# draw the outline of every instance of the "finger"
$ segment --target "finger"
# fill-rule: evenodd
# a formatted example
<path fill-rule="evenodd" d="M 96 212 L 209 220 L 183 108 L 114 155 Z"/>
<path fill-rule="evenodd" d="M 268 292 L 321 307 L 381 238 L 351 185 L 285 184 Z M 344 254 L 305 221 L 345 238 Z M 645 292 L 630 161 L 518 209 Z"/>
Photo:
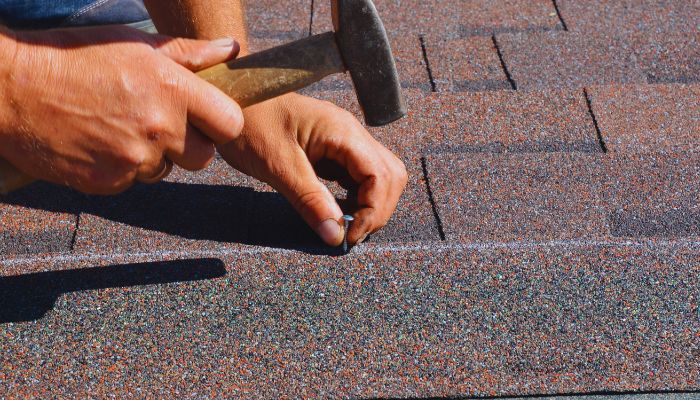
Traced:
<path fill-rule="evenodd" d="M 309 226 L 318 234 L 325 243 L 332 246 L 339 246 L 342 242 L 344 233 L 340 223 L 343 213 L 328 189 L 317 177 L 305 154 L 300 149 L 292 152 L 291 159 L 282 165 L 288 165 L 287 172 L 275 176 L 272 180 L 271 184 L 277 191 L 284 195 Z"/>
<path fill-rule="evenodd" d="M 187 124 L 186 130 L 183 136 L 177 140 L 170 141 L 167 146 L 165 155 L 176 164 L 185 169 L 191 171 L 195 171 L 203 169 L 207 167 L 213 159 L 215 155 L 215 150 L 214 143 L 190 124 Z"/>
<path fill-rule="evenodd" d="M 180 38 L 173 38 L 161 35 L 160 38 L 155 46 L 157 50 L 177 63 L 192 71 L 198 71 L 229 60 L 233 58 L 238 54 L 240 47 L 238 43 L 231 38 L 223 38 L 210 41 Z"/>
<path fill-rule="evenodd" d="M 405 168 L 401 162 L 387 149 L 379 143 L 358 123 L 347 123 L 349 130 L 338 137 L 327 136 L 312 153 L 323 153 L 323 157 L 333 160 L 342 166 L 358 185 L 355 199 L 356 210 L 353 215 L 355 219 L 348 233 L 348 241 L 353 244 L 364 239 L 367 235 L 376 231 L 385 226 L 395 210 L 407 180 Z"/>
<path fill-rule="evenodd" d="M 407 184 L 408 177 L 405 167 L 402 162 L 387 149 L 378 144 L 376 151 L 376 158 L 382 160 L 383 166 L 375 169 L 376 175 L 362 183 L 357 192 L 358 211 L 355 218 L 358 222 L 348 234 L 348 239 L 350 243 L 362 242 L 368 235 L 377 231 L 385 226 L 395 211 L 401 196 Z"/>
<path fill-rule="evenodd" d="M 406 173 L 402 163 L 398 159 L 396 163 L 390 162 L 382 171 L 377 179 L 371 179 L 363 182 L 356 194 L 357 198 L 358 210 L 354 215 L 356 223 L 352 227 L 348 233 L 348 241 L 353 244 L 364 241 L 366 237 L 384 227 L 388 222 L 395 210 L 406 185 L 407 179 Z M 380 197 L 384 200 L 377 201 Z"/>
<path fill-rule="evenodd" d="M 192 74 L 187 77 L 188 81 L 186 97 L 188 101 L 188 120 L 192 125 L 209 138 L 216 144 L 225 144 L 237 138 L 243 127 L 243 115 L 240 107 L 235 101 L 211 84 Z"/>
<path fill-rule="evenodd" d="M 151 184 L 159 182 L 163 179 L 169 175 L 172 170 L 173 166 L 173 162 L 168 159 L 163 157 L 158 168 L 154 169 L 139 171 L 136 180 L 142 183 Z"/>
<path fill-rule="evenodd" d="M 388 185 L 384 182 L 378 176 L 373 174 L 366 177 L 360 184 L 357 194 L 356 204 L 357 210 L 353 215 L 354 221 L 348 233 L 348 242 L 354 244 L 361 241 L 369 234 L 377 231 L 385 225 L 393 211 L 393 207 L 390 212 L 386 207 L 388 196 Z"/>

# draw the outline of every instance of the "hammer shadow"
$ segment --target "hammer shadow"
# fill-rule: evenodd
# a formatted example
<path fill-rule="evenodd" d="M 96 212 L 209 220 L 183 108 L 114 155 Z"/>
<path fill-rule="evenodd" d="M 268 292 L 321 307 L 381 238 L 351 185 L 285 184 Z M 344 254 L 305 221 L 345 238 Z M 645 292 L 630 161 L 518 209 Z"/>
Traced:
<path fill-rule="evenodd" d="M 266 247 L 297 250 L 312 254 L 325 255 L 340 255 L 338 250 L 325 245 L 281 195 L 273 192 L 258 192 L 251 188 L 237 186 L 164 182 L 151 185 L 139 184 L 116 196 L 88 196 L 64 187 L 39 182 L 0 198 L 0 205 L 4 203 L 53 212 L 93 215 L 122 224 L 192 240 L 226 243 L 236 243 Z M 132 238 L 108 238 L 110 231 L 95 233 L 104 236 L 95 240 L 132 240 Z M 138 234 L 135 230 L 133 240 L 139 240 Z M 86 222 L 81 218 L 81 230 Z"/>
<path fill-rule="evenodd" d="M 128 264 L 35 273 L 12 276 L 0 277 L 0 324 L 14 322 L 24 322 L 37 320 L 43 317 L 48 311 L 52 310 L 56 300 L 62 294 L 90 290 L 164 284 L 168 283 L 200 281 L 226 276 L 225 264 L 220 259 L 190 259 L 174 261 Z"/>

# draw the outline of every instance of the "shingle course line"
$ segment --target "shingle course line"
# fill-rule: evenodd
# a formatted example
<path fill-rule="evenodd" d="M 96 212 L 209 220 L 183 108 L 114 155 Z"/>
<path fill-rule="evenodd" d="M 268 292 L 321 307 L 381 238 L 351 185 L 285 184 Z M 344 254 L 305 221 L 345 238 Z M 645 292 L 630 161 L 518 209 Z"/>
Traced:
<path fill-rule="evenodd" d="M 679 239 L 669 240 L 665 239 L 633 240 L 625 239 L 617 240 L 611 239 L 604 240 L 574 239 L 566 239 L 542 241 L 474 242 L 418 242 L 401 245 L 393 244 L 365 244 L 361 247 L 353 249 L 349 254 L 384 255 L 388 252 L 398 253 L 424 251 L 435 253 L 454 251 L 532 250 L 552 248 L 568 248 L 572 249 L 591 248 L 631 248 L 682 249 L 700 251 L 700 240 L 691 240 Z M 211 249 L 179 251 L 175 250 L 123 253 L 57 254 L 0 259 L 0 266 L 6 267 L 49 262 L 90 262 L 121 260 L 162 259 L 198 258 L 276 254 L 282 255 L 289 254 L 300 254 L 305 249 L 283 249 L 260 247 L 251 247 L 247 249 Z"/>

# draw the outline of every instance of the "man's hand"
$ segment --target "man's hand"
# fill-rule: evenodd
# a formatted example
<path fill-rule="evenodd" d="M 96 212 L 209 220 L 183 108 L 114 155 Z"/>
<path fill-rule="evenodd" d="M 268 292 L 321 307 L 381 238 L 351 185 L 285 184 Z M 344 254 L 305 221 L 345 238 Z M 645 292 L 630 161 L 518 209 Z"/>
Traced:
<path fill-rule="evenodd" d="M 355 220 L 348 235 L 349 243 L 361 242 L 367 235 L 376 231 L 386 224 L 394 210 L 407 182 L 406 168 L 401 161 L 372 137 L 352 114 L 330 103 L 295 94 L 291 94 L 247 108 L 244 112 L 246 122 L 240 138 L 217 147 L 228 163 L 237 169 L 269 184 L 286 197 L 303 218 L 327 244 L 335 246 L 342 242 L 343 232 L 340 222 L 343 213 L 330 192 L 317 176 L 336 179 L 350 191 Z"/>
<path fill-rule="evenodd" d="M 224 144 L 236 138 L 243 125 L 242 112 L 236 103 L 213 86 L 196 77 L 192 72 L 230 59 L 238 53 L 238 46 L 231 38 L 214 41 L 176 39 L 161 35 L 151 35 L 124 27 L 110 26 L 97 28 L 15 33 L 14 41 L 4 34 L 5 44 L 14 43 L 14 57 L 8 57 L 2 62 L 11 63 L 9 73 L 0 77 L 0 155 L 31 176 L 69 186 L 87 193 L 110 194 L 122 191 L 135 181 L 154 182 L 167 175 L 173 162 L 191 171 L 206 167 L 214 155 L 214 144 Z"/>

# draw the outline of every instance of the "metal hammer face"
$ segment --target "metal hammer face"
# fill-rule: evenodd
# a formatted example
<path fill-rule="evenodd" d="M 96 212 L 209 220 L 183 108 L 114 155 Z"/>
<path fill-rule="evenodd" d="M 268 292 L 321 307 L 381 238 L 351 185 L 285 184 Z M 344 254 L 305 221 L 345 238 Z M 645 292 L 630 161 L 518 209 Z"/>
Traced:
<path fill-rule="evenodd" d="M 331 0 L 332 13 L 337 45 L 344 63 L 352 78 L 358 99 L 368 125 L 373 126 L 381 126 L 392 122 L 406 115 L 406 109 L 401 92 L 399 77 L 386 32 L 375 6 L 371 0 Z"/>

